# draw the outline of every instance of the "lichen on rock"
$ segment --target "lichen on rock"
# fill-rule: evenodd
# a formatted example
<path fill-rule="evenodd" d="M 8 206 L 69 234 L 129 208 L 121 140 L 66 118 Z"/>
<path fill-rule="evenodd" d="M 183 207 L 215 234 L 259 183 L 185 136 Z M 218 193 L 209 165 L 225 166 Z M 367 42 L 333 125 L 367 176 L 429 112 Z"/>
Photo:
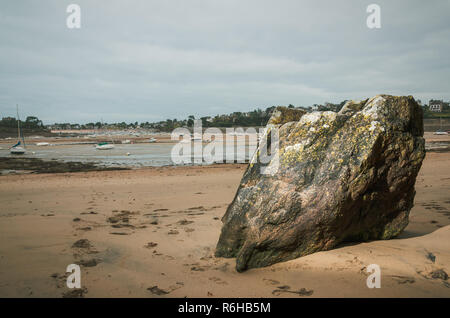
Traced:
<path fill-rule="evenodd" d="M 301 110 L 278 107 L 268 124 L 268 129 L 279 129 L 279 165 L 277 173 L 273 175 L 261 174 L 258 160 L 259 148 L 243 176 L 235 197 L 222 219 L 223 226 L 216 250 L 216 257 L 236 257 L 236 270 L 241 271 L 251 268 L 266 266 L 323 250 L 328 250 L 345 241 L 363 241 L 375 239 L 389 239 L 399 234 L 407 226 L 409 213 L 413 205 L 415 180 L 425 155 L 423 132 L 422 111 L 412 97 L 379 95 L 363 101 L 348 101 L 339 112 L 317 112 L 307 113 Z"/>

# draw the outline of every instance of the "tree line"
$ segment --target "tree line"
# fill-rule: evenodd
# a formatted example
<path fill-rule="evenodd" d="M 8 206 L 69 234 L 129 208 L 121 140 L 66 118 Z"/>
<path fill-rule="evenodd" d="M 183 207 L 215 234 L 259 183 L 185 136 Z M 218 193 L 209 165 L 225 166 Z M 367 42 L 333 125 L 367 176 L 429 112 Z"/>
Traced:
<path fill-rule="evenodd" d="M 37 117 L 33 116 L 28 116 L 25 121 L 20 120 L 20 125 L 22 128 L 35 129 L 43 129 L 45 128 L 41 119 L 40 121 Z M 11 117 L 3 117 L 0 121 L 0 125 L 1 127 L 10 128 L 17 128 L 18 122 L 17 118 Z"/>
<path fill-rule="evenodd" d="M 84 124 L 70 123 L 56 123 L 51 125 L 47 125 L 47 128 L 56 129 L 133 129 L 141 128 L 146 129 L 152 129 L 158 131 L 168 132 L 180 127 L 192 127 L 196 119 L 201 121 L 203 127 L 258 127 L 266 125 L 276 106 L 272 106 L 265 109 L 258 108 L 248 112 L 234 112 L 226 114 L 211 116 L 205 116 L 197 118 L 192 114 L 185 119 L 168 119 L 157 122 L 132 122 L 128 123 L 124 122 L 113 123 L 93 122 Z M 328 102 L 321 104 L 315 104 L 307 107 L 290 105 L 287 107 L 304 109 L 308 111 L 340 111 L 346 100 L 336 104 Z M 21 121 L 21 127 L 36 130 L 45 130 L 46 127 L 40 119 L 34 116 L 28 116 L 25 121 Z M 448 102 L 444 103 L 442 113 L 436 113 L 431 111 L 428 105 L 422 105 L 421 101 L 417 100 L 424 110 L 424 118 L 429 118 L 439 116 L 447 117 L 450 113 L 450 107 Z M 17 120 L 13 117 L 4 117 L 0 122 L 0 127 L 9 128 L 17 127 Z M 430 99 L 430 104 L 434 101 Z"/>

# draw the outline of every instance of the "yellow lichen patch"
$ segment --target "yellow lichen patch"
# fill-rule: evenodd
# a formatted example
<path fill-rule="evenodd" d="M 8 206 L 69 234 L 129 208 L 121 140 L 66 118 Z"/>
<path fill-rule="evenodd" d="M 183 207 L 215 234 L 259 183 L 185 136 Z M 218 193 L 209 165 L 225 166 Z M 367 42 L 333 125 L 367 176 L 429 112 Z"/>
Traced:
<path fill-rule="evenodd" d="M 309 161 L 321 160 L 325 153 L 323 152 L 327 147 L 330 132 L 334 134 L 336 122 L 336 113 L 330 112 L 316 112 L 304 116 L 296 126 L 292 128 L 286 139 L 286 141 L 282 146 L 280 151 L 282 164 L 287 165 L 297 162 L 297 163 L 302 162 L 304 158 L 308 158 Z"/>
<path fill-rule="evenodd" d="M 268 124 L 277 125 L 281 125 L 288 122 L 299 121 L 302 116 L 306 113 L 306 111 L 298 109 L 285 107 L 283 106 L 278 106 L 274 112 L 271 118 L 269 119 Z"/>

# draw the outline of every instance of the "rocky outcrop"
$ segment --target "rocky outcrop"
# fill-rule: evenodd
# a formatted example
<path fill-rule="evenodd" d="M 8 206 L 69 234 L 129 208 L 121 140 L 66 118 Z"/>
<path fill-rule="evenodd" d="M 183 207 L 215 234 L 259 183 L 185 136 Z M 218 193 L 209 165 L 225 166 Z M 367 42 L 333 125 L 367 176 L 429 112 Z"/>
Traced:
<path fill-rule="evenodd" d="M 216 257 L 236 257 L 236 270 L 241 271 L 251 268 L 260 267 L 288 260 L 319 251 L 328 250 L 345 241 L 356 242 L 377 239 L 388 239 L 396 236 L 407 226 L 409 212 L 413 205 L 415 180 L 425 155 L 423 132 L 422 110 L 411 96 L 401 97 L 379 95 L 367 100 L 347 102 L 339 113 L 329 111 L 308 113 L 298 110 L 278 108 L 269 122 L 268 129 L 279 129 L 279 165 L 274 175 L 261 174 L 261 163 L 257 160 L 261 149 L 256 152 L 241 181 L 235 197 L 222 219 L 223 226 L 216 250 Z"/>

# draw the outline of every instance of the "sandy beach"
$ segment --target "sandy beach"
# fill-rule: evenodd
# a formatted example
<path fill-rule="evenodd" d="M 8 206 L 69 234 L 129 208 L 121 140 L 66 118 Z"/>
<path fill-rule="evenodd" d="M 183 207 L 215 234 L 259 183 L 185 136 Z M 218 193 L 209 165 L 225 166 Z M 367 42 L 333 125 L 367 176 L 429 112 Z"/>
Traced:
<path fill-rule="evenodd" d="M 104 315 L 107 309 L 128 314 L 142 304 L 144 313 L 218 315 L 230 313 L 303 314 L 309 302 L 313 313 L 342 310 L 348 312 L 382 310 L 388 312 L 421 309 L 449 311 L 450 291 L 450 1 L 400 1 L 175 1 L 135 0 L 51 1 L 1 1 L 0 11 L 0 304 L 11 305 L 11 312 L 29 311 L 62 314 L 89 304 Z"/>
<path fill-rule="evenodd" d="M 404 232 L 396 239 L 345 245 L 330 251 L 316 253 L 290 261 L 240 273 L 236 273 L 234 259 L 214 258 L 214 251 L 221 229 L 221 218 L 234 195 L 246 165 L 216 165 L 204 167 L 167 167 L 117 171 L 101 171 L 72 173 L 9 175 L 0 177 L 0 297 L 54 297 L 71 296 L 98 297 L 450 297 L 450 281 L 435 273 L 450 272 L 450 156 L 448 152 L 428 152 L 417 180 L 415 205 L 410 214 L 410 223 Z M 66 266 L 73 263 L 81 264 L 82 273 L 81 278 L 82 291 L 74 292 L 66 287 Z M 369 289 L 366 285 L 367 274 L 366 267 L 370 264 L 378 264 L 382 270 L 381 289 Z"/>

